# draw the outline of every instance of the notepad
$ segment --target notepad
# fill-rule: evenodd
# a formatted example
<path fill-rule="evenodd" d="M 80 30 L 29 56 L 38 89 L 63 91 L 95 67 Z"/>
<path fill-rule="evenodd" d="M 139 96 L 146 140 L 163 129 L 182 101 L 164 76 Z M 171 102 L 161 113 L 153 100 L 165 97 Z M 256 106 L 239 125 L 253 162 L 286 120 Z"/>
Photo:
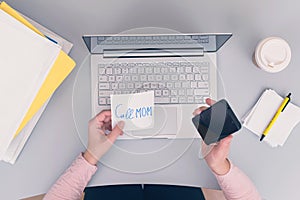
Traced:
<path fill-rule="evenodd" d="M 0 158 L 1 158 L 8 146 L 36 96 L 61 50 L 61 47 L 37 34 L 12 17 L 2 10 L 0 9 L 0 46 L 0 89 L 1 93 L 0 104 Z"/>
<path fill-rule="evenodd" d="M 125 121 L 124 131 L 138 130 L 142 130 L 152 128 L 154 124 L 154 91 L 150 91 L 146 92 L 133 94 L 111 95 L 111 100 L 112 122 L 113 127 L 120 121 Z"/>
<path fill-rule="evenodd" d="M 260 138 L 263 132 L 268 125 L 271 120 L 282 102 L 284 98 L 279 95 L 273 90 L 267 89 L 262 95 L 259 99 L 255 105 L 244 118 L 243 123 L 244 126 L 255 134 Z M 267 143 L 273 147 L 282 146 L 286 141 L 293 129 L 300 121 L 300 108 L 291 102 L 290 102 L 285 109 L 279 116 L 274 125 L 263 141 Z M 291 101 L 293 98 L 291 96 Z"/>

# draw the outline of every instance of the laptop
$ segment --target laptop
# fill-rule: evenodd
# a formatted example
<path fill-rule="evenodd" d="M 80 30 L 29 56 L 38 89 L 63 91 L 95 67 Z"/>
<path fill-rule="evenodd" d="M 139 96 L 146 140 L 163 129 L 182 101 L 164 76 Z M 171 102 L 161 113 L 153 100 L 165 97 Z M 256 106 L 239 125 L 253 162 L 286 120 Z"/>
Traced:
<path fill-rule="evenodd" d="M 202 34 L 194 33 L 192 34 L 133 34 L 111 35 L 84 35 L 83 39 L 91 55 L 90 65 L 91 69 L 91 95 L 92 115 L 94 116 L 103 109 L 110 109 L 110 95 L 136 93 L 148 91 L 154 91 L 155 111 L 155 120 L 153 128 L 141 131 L 127 131 L 120 139 L 170 138 L 199 138 L 197 131 L 192 123 L 193 111 L 200 106 L 205 104 L 205 99 L 209 97 L 217 100 L 217 52 L 233 34 Z"/>

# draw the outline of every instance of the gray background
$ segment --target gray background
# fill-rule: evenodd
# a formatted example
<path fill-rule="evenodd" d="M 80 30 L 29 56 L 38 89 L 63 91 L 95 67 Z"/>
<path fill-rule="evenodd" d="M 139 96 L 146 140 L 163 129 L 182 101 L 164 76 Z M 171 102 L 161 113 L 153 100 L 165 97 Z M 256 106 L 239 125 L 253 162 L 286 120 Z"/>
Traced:
<path fill-rule="evenodd" d="M 139 27 L 162 27 L 176 30 L 180 32 L 233 32 L 233 38 L 218 52 L 219 71 L 223 79 L 227 98 L 241 117 L 252 107 L 265 88 L 273 88 L 284 97 L 289 91 L 293 93 L 291 102 L 300 105 L 299 83 L 300 61 L 297 56 L 300 52 L 299 46 L 300 42 L 298 25 L 300 20 L 299 3 L 291 0 L 281 1 L 246 1 L 232 0 L 224 1 L 212 0 L 208 1 L 192 0 L 183 1 L 179 0 L 154 0 L 150 1 L 134 0 L 105 0 L 101 1 L 91 0 L 80 1 L 68 0 L 55 0 L 49 1 L 31 0 L 13 1 L 6 1 L 16 9 L 64 37 L 73 43 L 74 47 L 70 55 L 77 63 L 77 67 L 55 93 L 16 164 L 12 166 L 5 163 L 0 163 L 0 182 L 2 199 L 16 199 L 46 192 L 54 182 L 84 147 L 76 130 L 72 112 L 72 92 L 76 75 L 83 60 L 88 53 L 81 38 L 83 34 L 116 33 Z M 235 137 L 232 143 L 230 158 L 238 166 L 251 178 L 264 198 L 274 200 L 287 199 L 291 200 L 300 198 L 298 184 L 300 177 L 300 163 L 297 158 L 299 155 L 300 127 L 297 126 L 283 147 L 274 149 L 258 142 L 258 138 L 244 128 Z M 125 173 L 101 165 L 91 184 L 142 183 L 150 182 L 200 186 L 216 188 L 216 182 L 203 161 L 197 159 L 199 145 L 198 141 L 194 141 L 187 151 L 177 160 L 173 164 L 154 172 L 141 174 Z M 253 51 L 258 41 L 268 36 L 280 36 L 288 41 L 292 50 L 292 59 L 288 68 L 278 74 L 269 74 L 255 67 L 251 60 Z M 138 147 L 159 145 L 165 141 L 156 141 L 150 140 L 131 145 Z M 82 95 L 82 101 L 87 102 L 89 98 Z M 79 123 L 87 124 L 87 120 Z M 129 161 L 122 157 L 121 161 Z M 111 158 L 120 159 L 115 155 Z M 130 144 L 120 142 L 125 146 Z"/>

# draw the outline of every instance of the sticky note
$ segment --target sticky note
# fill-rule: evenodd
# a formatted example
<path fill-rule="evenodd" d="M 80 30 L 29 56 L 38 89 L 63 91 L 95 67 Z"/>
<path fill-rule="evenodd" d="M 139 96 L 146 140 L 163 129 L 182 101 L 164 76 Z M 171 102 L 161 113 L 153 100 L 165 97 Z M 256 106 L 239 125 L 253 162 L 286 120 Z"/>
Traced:
<path fill-rule="evenodd" d="M 146 129 L 151 129 L 154 125 L 154 91 L 150 91 L 146 92 L 133 94 L 111 95 L 111 101 L 112 123 L 112 128 L 120 121 L 124 121 L 125 125 L 123 131 L 141 130 Z"/>

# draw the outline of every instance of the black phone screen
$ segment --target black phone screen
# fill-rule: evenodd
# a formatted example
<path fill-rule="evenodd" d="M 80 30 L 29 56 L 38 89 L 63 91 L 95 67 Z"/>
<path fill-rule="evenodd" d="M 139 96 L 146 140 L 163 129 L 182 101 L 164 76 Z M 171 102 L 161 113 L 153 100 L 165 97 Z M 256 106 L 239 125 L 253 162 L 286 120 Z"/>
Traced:
<path fill-rule="evenodd" d="M 226 137 L 231 134 L 241 129 L 241 124 L 231 108 L 227 101 L 223 99 L 217 102 L 207 109 L 203 111 L 198 115 L 193 118 L 192 120 L 199 133 L 206 144 L 210 144 L 215 143 Z"/>

